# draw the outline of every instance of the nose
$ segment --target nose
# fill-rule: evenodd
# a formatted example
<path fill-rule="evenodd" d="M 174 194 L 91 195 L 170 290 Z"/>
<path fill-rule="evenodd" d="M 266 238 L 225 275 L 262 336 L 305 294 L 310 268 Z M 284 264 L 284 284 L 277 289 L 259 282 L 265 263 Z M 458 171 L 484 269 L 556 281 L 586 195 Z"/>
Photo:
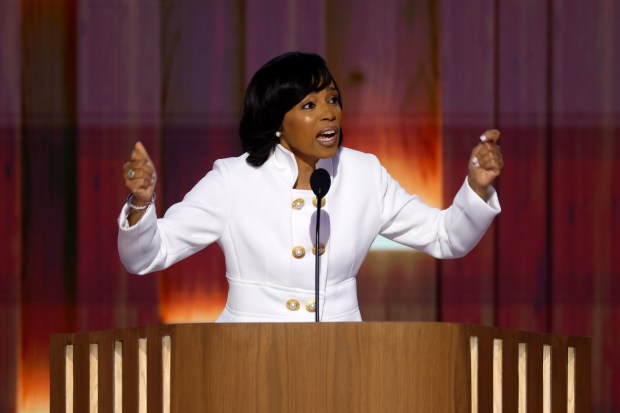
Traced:
<path fill-rule="evenodd" d="M 322 120 L 331 121 L 335 120 L 336 118 L 336 112 L 335 114 L 336 109 L 333 105 L 325 104 L 324 109 L 322 115 Z"/>

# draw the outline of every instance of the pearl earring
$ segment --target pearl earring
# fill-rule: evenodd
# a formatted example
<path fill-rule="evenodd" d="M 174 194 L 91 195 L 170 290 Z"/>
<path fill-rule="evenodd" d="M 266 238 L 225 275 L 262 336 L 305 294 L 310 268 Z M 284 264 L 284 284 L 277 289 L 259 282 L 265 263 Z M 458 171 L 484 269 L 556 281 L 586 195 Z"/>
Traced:
<path fill-rule="evenodd" d="M 276 131 L 275 134 L 276 137 L 279 138 L 282 136 L 282 132 L 280 131 Z"/>

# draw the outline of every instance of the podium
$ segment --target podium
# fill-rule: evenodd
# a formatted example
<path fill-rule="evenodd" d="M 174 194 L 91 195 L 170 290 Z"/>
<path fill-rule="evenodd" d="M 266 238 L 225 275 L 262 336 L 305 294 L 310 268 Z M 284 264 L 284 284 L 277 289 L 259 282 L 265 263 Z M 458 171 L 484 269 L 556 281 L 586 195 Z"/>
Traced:
<path fill-rule="evenodd" d="M 360 323 L 327 323 L 179 324 L 51 336 L 51 411 L 55 413 L 90 412 L 157 413 L 226 412 L 506 412 L 590 412 L 590 339 L 449 323 L 364 322 Z"/>

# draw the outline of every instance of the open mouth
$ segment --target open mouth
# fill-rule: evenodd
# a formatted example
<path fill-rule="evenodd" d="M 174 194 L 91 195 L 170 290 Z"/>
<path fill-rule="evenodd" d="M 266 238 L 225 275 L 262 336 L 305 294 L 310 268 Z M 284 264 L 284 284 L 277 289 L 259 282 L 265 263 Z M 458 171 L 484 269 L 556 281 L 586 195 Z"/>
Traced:
<path fill-rule="evenodd" d="M 317 135 L 317 141 L 322 145 L 327 146 L 331 146 L 338 142 L 337 141 L 339 134 L 339 127 L 332 127 L 326 128 L 320 131 Z"/>

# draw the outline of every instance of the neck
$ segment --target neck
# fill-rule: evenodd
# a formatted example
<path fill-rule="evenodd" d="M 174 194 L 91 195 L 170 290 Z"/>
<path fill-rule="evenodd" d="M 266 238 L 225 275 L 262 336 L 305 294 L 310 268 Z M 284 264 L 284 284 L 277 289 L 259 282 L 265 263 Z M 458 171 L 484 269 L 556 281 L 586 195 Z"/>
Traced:
<path fill-rule="evenodd" d="M 315 170 L 315 166 L 319 159 L 313 160 L 306 160 L 295 156 L 297 164 L 298 170 L 298 176 L 294 188 L 297 189 L 307 190 L 311 189 L 310 182 L 310 177 Z"/>

